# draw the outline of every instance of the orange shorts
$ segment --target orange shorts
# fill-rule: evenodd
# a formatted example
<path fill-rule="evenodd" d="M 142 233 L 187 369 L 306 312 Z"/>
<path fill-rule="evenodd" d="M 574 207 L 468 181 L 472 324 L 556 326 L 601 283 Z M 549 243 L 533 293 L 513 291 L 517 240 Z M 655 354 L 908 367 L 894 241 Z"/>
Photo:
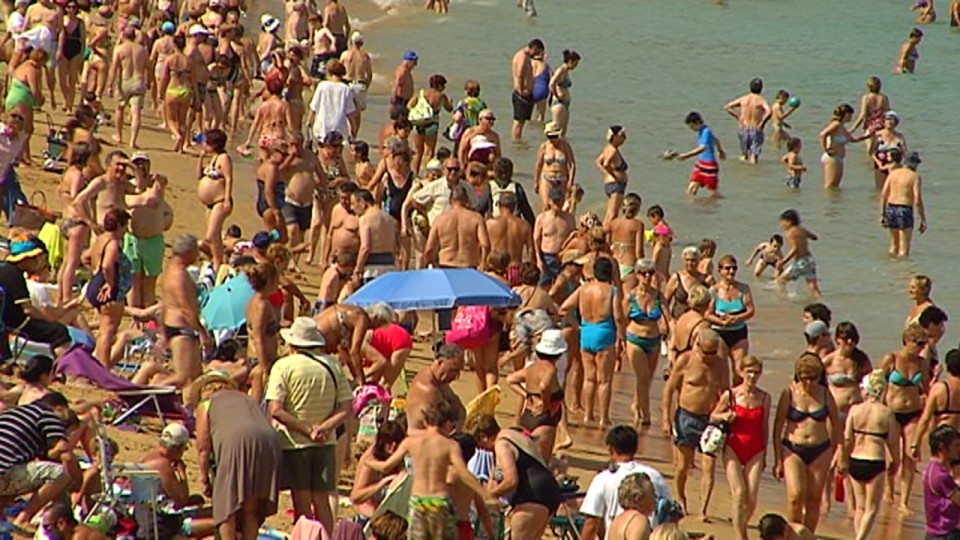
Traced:
<path fill-rule="evenodd" d="M 698 184 L 703 187 L 709 190 L 716 190 L 718 186 L 718 177 L 719 169 L 716 162 L 698 160 L 691 172 L 689 182 Z"/>

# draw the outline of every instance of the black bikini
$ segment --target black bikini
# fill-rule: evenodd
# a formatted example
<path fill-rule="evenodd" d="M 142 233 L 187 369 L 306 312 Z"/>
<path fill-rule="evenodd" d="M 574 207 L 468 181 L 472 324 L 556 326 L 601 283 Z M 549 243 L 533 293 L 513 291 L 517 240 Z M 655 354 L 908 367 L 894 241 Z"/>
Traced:
<path fill-rule="evenodd" d="M 849 459 L 849 475 L 855 480 L 864 483 L 869 482 L 886 470 L 886 463 L 885 459 L 866 459 L 851 457 Z M 879 433 L 855 429 L 854 428 L 853 433 L 877 437 L 885 441 L 889 433 Z"/>
<path fill-rule="evenodd" d="M 955 415 L 960 414 L 960 410 L 955 410 L 950 408 L 950 389 L 949 385 L 947 381 L 942 381 L 946 390 L 946 407 L 942 410 L 936 411 L 933 413 L 937 416 L 948 415 Z"/>
<path fill-rule="evenodd" d="M 832 442 L 828 439 L 824 442 L 812 445 L 794 443 L 785 438 L 781 442 L 785 447 L 803 460 L 805 464 L 810 465 L 819 458 L 821 454 L 827 450 L 832 446 Z M 816 422 L 825 422 L 829 416 L 829 410 L 827 405 L 825 404 L 818 410 L 810 412 L 797 410 L 791 403 L 788 409 L 786 416 L 786 420 L 797 423 L 807 419 L 813 420 Z"/>

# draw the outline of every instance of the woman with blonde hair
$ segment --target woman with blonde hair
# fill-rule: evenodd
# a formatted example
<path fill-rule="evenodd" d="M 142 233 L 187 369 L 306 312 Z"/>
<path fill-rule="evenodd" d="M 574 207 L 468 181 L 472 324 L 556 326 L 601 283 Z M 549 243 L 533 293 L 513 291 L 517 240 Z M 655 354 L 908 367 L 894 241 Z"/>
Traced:
<path fill-rule="evenodd" d="M 669 321 L 669 316 L 659 290 L 656 286 L 656 272 L 653 262 L 649 259 L 640 259 L 635 266 L 638 284 L 625 295 L 623 302 L 623 310 L 628 320 L 626 331 L 626 354 L 635 372 L 635 385 L 633 402 L 631 408 L 634 414 L 634 424 L 638 427 L 649 427 L 652 423 L 650 407 L 650 391 L 660 354 L 662 335 L 666 333 Z"/>
<path fill-rule="evenodd" d="M 641 209 L 642 201 L 641 197 L 635 193 L 631 193 L 624 197 L 621 209 L 623 215 L 615 218 L 604 225 L 609 238 L 611 250 L 615 259 L 619 264 L 619 271 L 621 279 L 626 279 L 636 271 L 634 267 L 639 259 L 644 258 L 644 238 L 645 226 L 643 221 L 637 217 Z"/>
<path fill-rule="evenodd" d="M 926 275 L 918 274 L 911 277 L 908 286 L 908 295 L 914 303 L 906 319 L 906 324 L 918 323 L 923 312 L 928 308 L 935 305 L 931 298 L 932 288 L 932 279 Z"/>
<path fill-rule="evenodd" d="M 623 510 L 611 523 L 606 538 L 614 539 L 649 540 L 653 526 L 649 517 L 653 514 L 656 506 L 654 485 L 649 476 L 643 473 L 635 473 L 627 476 L 620 481 L 617 493 L 617 502 Z"/>
<path fill-rule="evenodd" d="M 824 369 L 821 361 L 813 355 L 802 355 L 796 363 L 794 381 L 781 394 L 776 413 L 773 433 L 775 457 L 773 475 L 778 480 L 785 480 L 788 501 L 787 520 L 793 523 L 801 523 L 815 533 L 820 518 L 823 487 L 841 437 L 841 427 L 838 422 L 837 408 L 832 396 L 822 383 Z"/>
<path fill-rule="evenodd" d="M 887 383 L 884 371 L 877 368 L 862 378 L 861 389 L 866 401 L 852 405 L 847 417 L 844 433 L 844 456 L 849 456 L 840 469 L 846 469 L 851 481 L 855 503 L 854 526 L 856 540 L 864 540 L 868 538 L 879 509 L 885 482 L 885 473 L 894 475 L 900 464 L 899 426 L 891 409 L 883 403 Z M 887 451 L 891 457 L 889 464 L 886 459 Z"/>

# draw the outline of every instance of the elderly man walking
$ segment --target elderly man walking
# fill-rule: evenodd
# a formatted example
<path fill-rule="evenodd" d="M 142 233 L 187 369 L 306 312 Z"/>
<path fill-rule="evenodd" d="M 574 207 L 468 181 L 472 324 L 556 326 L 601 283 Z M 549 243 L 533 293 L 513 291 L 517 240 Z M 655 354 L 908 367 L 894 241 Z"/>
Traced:
<path fill-rule="evenodd" d="M 338 439 L 344 423 L 351 413 L 352 393 L 347 379 L 337 359 L 324 354 L 325 341 L 314 320 L 306 317 L 297 317 L 289 329 L 280 330 L 281 337 L 292 348 L 292 354 L 277 360 L 271 368 L 265 396 L 268 403 L 270 416 L 277 424 L 283 451 L 281 474 L 281 489 L 290 489 L 294 508 L 294 521 L 302 514 L 320 521 L 328 531 L 333 531 L 335 507 L 331 507 L 330 498 L 336 496 L 339 473 L 336 454 Z"/>

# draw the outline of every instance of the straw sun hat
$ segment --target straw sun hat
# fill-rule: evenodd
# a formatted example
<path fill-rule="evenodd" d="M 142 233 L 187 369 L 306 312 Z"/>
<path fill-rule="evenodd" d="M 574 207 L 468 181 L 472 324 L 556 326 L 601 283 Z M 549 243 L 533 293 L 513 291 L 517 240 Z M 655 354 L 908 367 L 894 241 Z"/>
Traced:
<path fill-rule="evenodd" d="M 216 383 L 222 384 L 232 389 L 236 389 L 236 384 L 227 373 L 216 370 L 212 370 L 205 373 L 193 382 L 185 396 L 187 403 L 192 407 L 196 407 L 199 403 L 206 388 L 210 385 Z"/>

